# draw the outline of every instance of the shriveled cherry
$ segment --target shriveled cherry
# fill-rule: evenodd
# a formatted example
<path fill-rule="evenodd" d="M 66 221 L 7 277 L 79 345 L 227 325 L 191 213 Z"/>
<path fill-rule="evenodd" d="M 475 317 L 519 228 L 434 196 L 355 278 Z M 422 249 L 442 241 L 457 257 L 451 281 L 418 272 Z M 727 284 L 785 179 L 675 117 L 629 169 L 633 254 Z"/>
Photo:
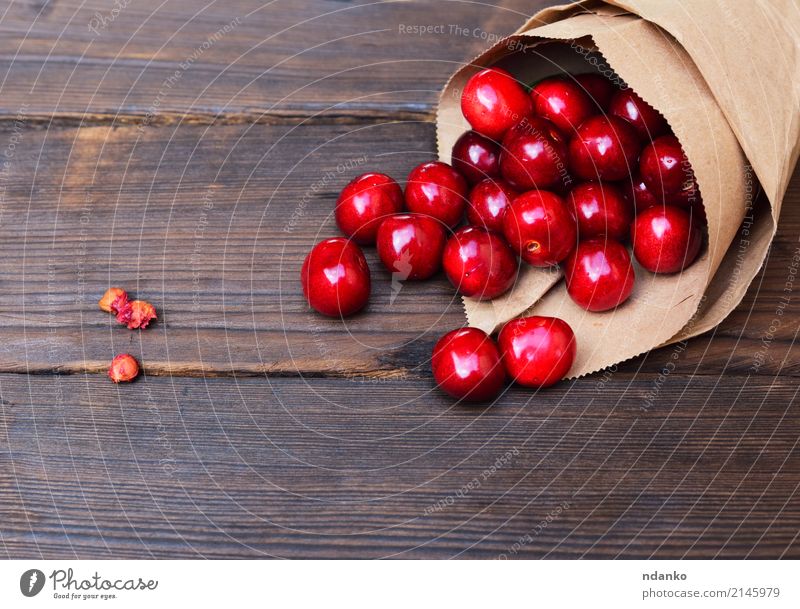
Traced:
<path fill-rule="evenodd" d="M 323 315 L 334 317 L 344 317 L 354 314 L 366 305 L 370 292 L 370 272 L 365 258 L 359 246 L 345 238 L 331 238 L 317 244 L 306 257 L 301 270 L 301 281 L 304 294 L 310 306 Z"/>
<path fill-rule="evenodd" d="M 692 188 L 694 181 L 694 174 L 690 164 L 677 138 L 671 134 L 656 139 L 643 149 L 639 164 L 640 174 L 647 187 L 654 193 L 663 195 L 668 200 L 681 193 L 684 189 Z"/>
<path fill-rule="evenodd" d="M 570 169 L 579 177 L 586 180 L 619 180 L 625 178 L 636 168 L 636 164 L 641 147 L 638 135 L 632 125 L 617 116 L 604 116 L 599 115 L 588 118 L 579 128 L 569 143 L 569 157 Z"/>
<path fill-rule="evenodd" d="M 464 89 L 461 100 L 462 113 L 474 130 L 495 141 L 500 141 L 507 130 L 532 113 L 533 104 L 524 87 L 506 70 L 494 67 L 479 71 L 469 79 Z"/>
<path fill-rule="evenodd" d="M 432 217 L 420 214 L 399 214 L 390 217 L 383 221 L 378 231 L 377 242 L 378 255 L 386 268 L 395 276 L 403 280 L 420 280 L 429 278 L 441 268 L 442 256 L 446 240 L 445 230 L 441 223 Z"/>
<path fill-rule="evenodd" d="M 620 243 L 612 239 L 600 238 L 581 242 L 565 262 L 565 277 L 567 290 L 573 301 L 586 310 L 596 312 L 609 310 L 626 301 L 632 292 L 635 280 L 635 276 L 630 256 L 626 248 Z"/>
<path fill-rule="evenodd" d="M 338 197 L 335 209 L 336 222 L 343 234 L 360 244 L 374 244 L 379 224 L 388 216 L 401 211 L 403 207 L 403 192 L 397 182 L 389 176 L 379 173 L 366 173 L 357 177 L 347 184 Z"/>
<path fill-rule="evenodd" d="M 499 144 L 481 135 L 475 131 L 467 131 L 459 137 L 453 147 L 451 158 L 452 167 L 464 176 L 470 184 L 476 184 L 487 178 L 494 178 L 500 175 L 499 163 L 500 149 Z"/>
<path fill-rule="evenodd" d="M 584 182 L 574 187 L 567 196 L 567 202 L 572 206 L 578 225 L 578 236 L 582 240 L 605 235 L 611 238 L 621 240 L 627 238 L 630 232 L 630 225 L 633 219 L 633 206 L 626 201 L 621 192 L 615 185 L 609 183 L 591 182 Z"/>
<path fill-rule="evenodd" d="M 483 227 L 495 232 L 502 232 L 503 218 L 507 208 L 518 194 L 508 183 L 500 179 L 496 180 L 487 179 L 477 184 L 471 191 L 469 195 L 469 206 L 467 210 L 467 219 L 470 224 Z"/>
<path fill-rule="evenodd" d="M 127 292 L 123 289 L 118 287 L 110 287 L 104 294 L 98 303 L 100 309 L 106 312 L 117 314 L 119 308 L 125 304 L 128 300 Z"/>
<path fill-rule="evenodd" d="M 634 257 L 646 269 L 655 273 L 674 273 L 682 270 L 695 261 L 702 244 L 702 234 L 697 221 L 693 219 L 690 211 L 675 206 L 668 205 L 649 208 L 640 213 L 633 224 L 632 237 Z"/>
<path fill-rule="evenodd" d="M 551 122 L 539 117 L 530 117 L 522 121 L 507 133 L 503 141 L 500 159 L 500 168 L 502 176 L 515 188 L 522 191 L 536 188 L 545 189 L 554 187 L 568 180 L 567 149 L 565 138 Z"/>
<path fill-rule="evenodd" d="M 461 221 L 467 201 L 468 185 L 464 177 L 449 165 L 445 163 L 436 161 L 420 164 L 410 172 L 405 191 L 405 200 L 409 211 L 428 215 L 439 220 L 447 226 L 452 227 L 456 225 Z"/>
<path fill-rule="evenodd" d="M 652 140 L 669 132 L 669 127 L 666 120 L 658 111 L 645 101 L 636 93 L 629 88 L 615 93 L 611 101 L 609 109 L 610 114 L 617 116 L 629 122 L 636 130 L 642 141 Z"/>
<path fill-rule="evenodd" d="M 534 104 L 534 110 L 536 114 L 549 120 L 564 133 L 571 134 L 589 117 L 598 111 L 597 107 L 584 89 L 575 81 L 566 77 L 557 76 L 544 79 L 536 84 L 531 90 L 531 94 Z"/>
<path fill-rule="evenodd" d="M 573 364 L 576 352 L 576 342 L 574 334 L 569 325 L 561 319 L 552 317 L 534 316 L 511 320 L 505 325 L 497 337 L 503 363 L 508 374 L 513 380 L 524 386 L 536 388 L 550 386 L 566 376 Z"/>
<path fill-rule="evenodd" d="M 434 378 L 441 389 L 454 398 L 469 401 L 488 401 L 497 396 L 502 389 L 506 379 L 506 374 L 501 359 L 499 350 L 493 339 L 480 329 L 474 328 L 463 328 L 446 333 L 434 346 L 432 357 L 432 367 Z"/>
<path fill-rule="evenodd" d="M 449 280 L 458 291 L 465 296 L 481 300 L 490 300 L 505 293 L 514 284 L 518 269 L 518 262 L 509 246 L 502 237 L 481 227 L 467 226 L 456 231 L 447 242 L 443 256 L 443 266 Z"/>
<path fill-rule="evenodd" d="M 546 266 L 555 264 L 563 260 L 575 246 L 577 239 L 577 224 L 572 211 L 562 198 L 550 191 L 533 190 L 516 197 L 504 215 L 503 232 L 509 244 L 526 262 L 534 266 Z"/>

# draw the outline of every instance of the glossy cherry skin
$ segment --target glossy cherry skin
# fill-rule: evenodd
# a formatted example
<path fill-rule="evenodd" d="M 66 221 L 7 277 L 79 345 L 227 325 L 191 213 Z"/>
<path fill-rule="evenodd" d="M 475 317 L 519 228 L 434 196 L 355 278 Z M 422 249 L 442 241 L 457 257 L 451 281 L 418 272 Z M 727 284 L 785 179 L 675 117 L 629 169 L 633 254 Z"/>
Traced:
<path fill-rule="evenodd" d="M 681 193 L 684 188 L 691 188 L 694 180 L 694 176 L 689 162 L 682 149 L 678 140 L 675 136 L 670 135 L 660 137 L 652 142 L 643 149 L 639 164 L 640 174 L 647 187 L 654 193 L 663 195 L 667 200 Z"/>
<path fill-rule="evenodd" d="M 385 174 L 377 173 L 365 173 L 351 181 L 341 192 L 336 203 L 335 214 L 336 222 L 343 234 L 360 244 L 374 244 L 379 225 L 385 217 L 403 210 L 403 192 L 395 180 Z"/>
<path fill-rule="evenodd" d="M 636 164 L 641 147 L 639 139 L 633 126 L 618 116 L 592 116 L 581 125 L 569 143 L 569 161 L 571 170 L 579 177 L 585 180 L 619 180 L 627 177 L 636 168 Z"/>
<path fill-rule="evenodd" d="M 356 313 L 366 305 L 370 294 L 370 272 L 365 258 L 360 248 L 350 240 L 340 237 L 325 240 L 316 245 L 306 257 L 301 270 L 301 281 L 304 294 L 310 306 L 323 315 L 334 317 L 345 317 Z"/>
<path fill-rule="evenodd" d="M 576 83 L 584 89 L 596 105 L 603 111 L 607 111 L 610 105 L 611 100 L 614 94 L 618 89 L 610 80 L 598 74 L 588 73 L 573 76 Z"/>
<path fill-rule="evenodd" d="M 638 173 L 627 180 L 621 181 L 622 192 L 627 202 L 634 207 L 636 214 L 650 207 L 664 204 L 663 198 L 656 195 L 650 190 L 644 182 Z"/>
<path fill-rule="evenodd" d="M 467 201 L 468 187 L 465 178 L 449 165 L 441 162 L 429 162 L 418 165 L 410 172 L 405 191 L 405 201 L 409 211 L 428 215 L 439 220 L 447 226 L 452 227 L 458 224 L 462 219 Z"/>
<path fill-rule="evenodd" d="M 495 141 L 500 141 L 505 133 L 522 119 L 532 113 L 533 103 L 525 89 L 508 71 L 498 68 L 489 68 L 478 72 L 469 79 L 464 89 L 461 100 L 462 113 L 475 131 Z"/>
<path fill-rule="evenodd" d="M 702 232 L 697 221 L 693 221 L 690 211 L 674 206 L 656 206 L 645 210 L 638 215 L 633 225 L 632 234 L 633 250 L 635 258 L 646 269 L 655 273 L 674 273 L 682 270 L 694 262 L 702 246 Z"/>
<path fill-rule="evenodd" d="M 615 92 L 609 107 L 609 113 L 629 122 L 636 130 L 642 141 L 648 141 L 669 133 L 670 129 L 665 118 L 654 108 L 631 89 L 626 89 Z"/>
<path fill-rule="evenodd" d="M 633 219 L 633 207 L 623 196 L 619 188 L 610 183 L 584 182 L 573 188 L 567 196 L 567 202 L 571 205 L 578 223 L 578 235 L 581 240 L 602 236 L 607 236 L 613 239 L 622 240 L 626 239 L 630 232 L 630 226 Z"/>
<path fill-rule="evenodd" d="M 565 276 L 567 291 L 574 302 L 586 310 L 596 312 L 609 310 L 626 301 L 634 288 L 635 276 L 630 256 L 626 248 L 620 243 L 612 239 L 600 238 L 581 242 L 565 262 Z"/>
<path fill-rule="evenodd" d="M 518 194 L 508 183 L 502 180 L 495 180 L 487 179 L 476 185 L 469 194 L 469 205 L 467 209 L 467 219 L 470 224 L 486 228 L 491 231 L 501 233 L 503 229 L 503 218 L 507 208 Z"/>
<path fill-rule="evenodd" d="M 474 185 L 487 178 L 499 177 L 500 173 L 499 163 L 500 149 L 499 144 L 485 137 L 474 131 L 467 131 L 458 139 L 453 147 L 451 158 L 452 167 L 467 179 L 469 183 Z"/>
<path fill-rule="evenodd" d="M 566 140 L 553 124 L 545 119 L 537 117 L 530 117 L 521 122 L 508 132 L 502 143 L 500 159 L 500 168 L 502 176 L 516 189 L 522 191 L 536 188 L 543 189 L 552 188 L 568 180 L 567 153 Z"/>
<path fill-rule="evenodd" d="M 422 280 L 431 277 L 441 268 L 442 255 L 446 241 L 445 229 L 440 222 L 429 216 L 418 214 L 398 214 L 385 219 L 378 230 L 377 241 L 377 249 L 379 257 L 387 269 L 402 280 Z"/>
<path fill-rule="evenodd" d="M 552 265 L 562 261 L 574 247 L 577 241 L 577 224 L 572 211 L 563 199 L 552 192 L 533 190 L 516 197 L 506 212 L 503 222 L 503 233 L 511 246 L 526 263 L 539 267 Z"/>
<path fill-rule="evenodd" d="M 467 226 L 456 231 L 447 242 L 443 256 L 443 264 L 446 275 L 452 284 L 462 295 L 480 300 L 490 300 L 505 293 L 514 284 L 518 270 L 518 262 L 513 252 L 502 237 L 481 227 Z"/>
<path fill-rule="evenodd" d="M 564 133 L 568 135 L 574 133 L 578 126 L 591 116 L 599 111 L 597 106 L 583 88 L 576 82 L 568 78 L 558 76 L 545 79 L 537 83 L 532 89 L 530 94 L 534 103 L 534 113 L 549 120 Z"/>
<path fill-rule="evenodd" d="M 498 342 L 503 363 L 508 374 L 515 382 L 527 387 L 537 388 L 550 386 L 566 376 L 572 366 L 576 352 L 576 341 L 573 331 L 567 323 L 559 318 L 535 316 L 510 320 L 499 333 Z"/>
<path fill-rule="evenodd" d="M 693 208 L 699 205 L 702 206 L 702 197 L 699 191 L 699 187 L 694 179 L 689 182 L 687 182 L 682 190 L 668 199 L 667 203 L 686 208 Z"/>
<path fill-rule="evenodd" d="M 499 394 L 505 384 L 506 376 L 498 348 L 494 340 L 481 330 L 476 328 L 463 328 L 446 333 L 434 346 L 432 357 L 432 366 L 433 374 L 438 386 L 449 395 L 457 399 L 474 402 L 487 401 L 491 400 Z"/>

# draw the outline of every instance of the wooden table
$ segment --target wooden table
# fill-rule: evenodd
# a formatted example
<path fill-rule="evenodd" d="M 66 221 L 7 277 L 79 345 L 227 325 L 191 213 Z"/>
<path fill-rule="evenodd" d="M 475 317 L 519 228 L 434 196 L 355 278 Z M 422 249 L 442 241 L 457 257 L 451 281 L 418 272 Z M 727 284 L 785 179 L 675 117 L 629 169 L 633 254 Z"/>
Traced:
<path fill-rule="evenodd" d="M 513 388 L 493 407 L 457 407 L 434 390 L 427 360 L 437 336 L 464 323 L 459 302 L 442 278 L 394 292 L 370 250 L 374 287 L 368 311 L 343 323 L 311 314 L 301 295 L 297 271 L 309 247 L 336 232 L 330 211 L 338 191 L 355 174 L 375 167 L 402 179 L 414 164 L 433 157 L 436 96 L 449 74 L 545 3 L 536 1 L 380 3 L 149 0 L 2 2 L 0 171 L 0 549 L 13 558 L 466 557 L 800 557 L 800 428 L 798 324 L 800 300 L 791 292 L 782 317 L 775 315 L 800 244 L 800 183 L 795 175 L 770 259 L 735 312 L 714 331 L 678 347 L 661 349 L 605 372 L 537 393 Z M 158 306 L 159 322 L 145 332 L 129 331 L 97 309 L 96 301 L 109 285 L 119 285 Z M 111 357 L 128 351 L 142 360 L 146 375 L 132 385 L 116 386 L 104 375 Z M 412 26 L 443 26 L 418 36 Z"/>

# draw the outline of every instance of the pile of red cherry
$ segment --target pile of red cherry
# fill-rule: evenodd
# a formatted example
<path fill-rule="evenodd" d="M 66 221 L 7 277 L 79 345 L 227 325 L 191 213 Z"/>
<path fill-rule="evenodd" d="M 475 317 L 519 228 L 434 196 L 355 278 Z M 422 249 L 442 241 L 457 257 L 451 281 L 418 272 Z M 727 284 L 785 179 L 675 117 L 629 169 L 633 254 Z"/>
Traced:
<path fill-rule="evenodd" d="M 336 223 L 347 238 L 332 238 L 317 244 L 305 259 L 300 276 L 308 304 L 324 315 L 342 317 L 356 313 L 366 304 L 370 291 L 370 271 L 359 245 L 377 244 L 379 259 L 394 276 L 406 280 L 428 279 L 443 266 L 449 280 L 462 296 L 488 301 L 507 292 L 516 280 L 520 260 L 537 267 L 563 264 L 567 293 L 580 307 L 593 312 L 610 310 L 628 300 L 636 275 L 625 242 L 630 239 L 634 256 L 643 269 L 655 273 L 677 273 L 693 262 L 700 251 L 705 218 L 692 167 L 663 116 L 630 89 L 622 89 L 597 73 L 548 77 L 527 90 L 508 71 L 489 67 L 471 77 L 462 93 L 461 110 L 473 129 L 459 137 L 452 150 L 452 166 L 441 162 L 425 162 L 410 171 L 404 193 L 396 181 L 381 173 L 367 173 L 356 178 L 341 191 L 335 210 Z M 572 365 L 576 349 L 574 333 L 565 321 L 544 316 L 511 320 L 500 331 L 497 342 L 478 328 L 462 328 L 444 335 L 434 347 L 431 364 L 438 386 L 455 398 L 476 401 L 492 400 L 502 389 L 508 377 L 527 387 L 546 387 L 565 377 Z M 468 224 L 459 228 L 465 214 Z"/>

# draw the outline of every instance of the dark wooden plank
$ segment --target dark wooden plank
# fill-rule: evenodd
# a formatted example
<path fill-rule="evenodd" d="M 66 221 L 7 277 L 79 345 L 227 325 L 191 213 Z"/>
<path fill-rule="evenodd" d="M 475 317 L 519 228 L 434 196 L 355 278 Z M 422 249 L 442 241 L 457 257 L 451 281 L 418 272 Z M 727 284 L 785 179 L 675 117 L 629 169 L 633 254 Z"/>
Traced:
<path fill-rule="evenodd" d="M 656 380 L 647 374 L 625 383 L 613 381 L 599 391 L 590 378 L 535 394 L 514 388 L 492 408 L 455 406 L 424 381 L 357 382 L 340 379 L 231 379 L 146 378 L 120 388 L 97 376 L 43 377 L 4 375 L 0 377 L 0 492 L 2 553 L 19 558 L 264 557 L 560 557 L 800 557 L 800 524 L 797 384 L 794 379 L 670 377 L 650 409 L 640 408 Z"/>
<path fill-rule="evenodd" d="M 0 147 L 11 151 L 9 169 L 2 176 L 2 222 L 0 226 L 0 324 L 5 338 L 0 346 L 0 370 L 20 372 L 103 372 L 113 353 L 129 349 L 141 356 L 151 374 L 320 375 L 428 378 L 427 361 L 433 342 L 445 331 L 464 323 L 459 302 L 444 278 L 404 286 L 397 294 L 372 251 L 367 251 L 374 274 L 374 291 L 368 310 L 344 323 L 311 314 L 302 296 L 297 275 L 304 255 L 317 240 L 337 234 L 331 212 L 339 188 L 356 173 L 378 167 L 402 180 L 413 164 L 432 157 L 434 130 L 431 124 L 411 121 L 361 125 L 273 126 L 269 125 L 179 126 L 139 130 L 132 126 L 29 130 L 0 132 Z M 722 373 L 798 374 L 796 336 L 800 303 L 790 294 L 779 326 L 770 333 L 798 245 L 800 230 L 800 183 L 796 178 L 786 201 L 780 231 L 768 263 L 740 307 L 718 329 L 683 348 L 669 347 L 621 366 L 619 373 L 656 372 L 674 362 L 674 372 L 718 375 Z M 161 320 L 146 332 L 129 332 L 95 307 L 98 297 L 114 283 L 157 305 Z"/>
<path fill-rule="evenodd" d="M 123 121 L 140 120 L 162 122 L 185 118 L 203 122 L 222 116 L 225 121 L 300 121 L 320 112 L 330 119 L 354 117 L 429 117 L 444 81 L 459 65 L 475 56 L 495 40 L 521 26 L 534 11 L 550 3 L 543 1 L 506 0 L 494 2 L 347 2 L 313 0 L 308 2 L 243 0 L 187 3 L 180 0 L 124 2 L 120 11 L 111 4 L 59 0 L 52 2 L 0 2 L 0 91 L 3 115 L 14 115 L 21 106 L 31 116 Z"/>

